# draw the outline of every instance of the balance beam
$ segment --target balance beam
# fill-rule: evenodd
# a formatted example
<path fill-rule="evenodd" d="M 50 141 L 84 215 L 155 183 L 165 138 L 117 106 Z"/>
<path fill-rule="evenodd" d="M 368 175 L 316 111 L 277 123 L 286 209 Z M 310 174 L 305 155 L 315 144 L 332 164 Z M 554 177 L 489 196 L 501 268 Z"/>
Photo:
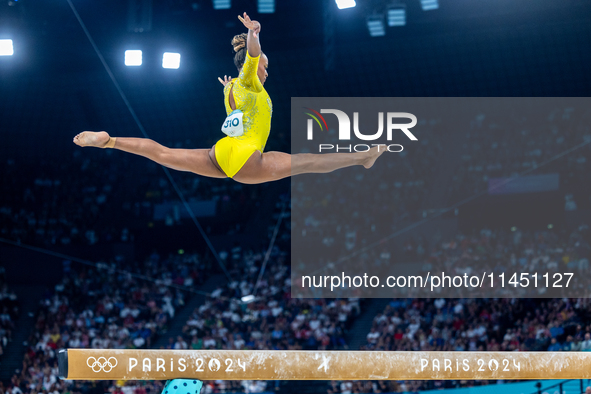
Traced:
<path fill-rule="evenodd" d="M 286 351 L 264 350 L 249 351 L 231 350 L 144 350 L 94 349 L 65 349 L 58 352 L 60 378 L 75 380 L 163 380 L 179 378 L 192 378 L 202 380 L 431 380 L 449 380 L 453 379 L 470 380 L 509 379 L 591 379 L 591 352 L 445 352 L 397 351 Z"/>

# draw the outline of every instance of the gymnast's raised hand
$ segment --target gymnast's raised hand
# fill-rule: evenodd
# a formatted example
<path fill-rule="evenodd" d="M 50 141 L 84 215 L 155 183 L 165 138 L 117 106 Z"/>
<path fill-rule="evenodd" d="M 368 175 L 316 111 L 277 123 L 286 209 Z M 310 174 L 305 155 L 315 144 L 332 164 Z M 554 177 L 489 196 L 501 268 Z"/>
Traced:
<path fill-rule="evenodd" d="M 238 19 L 243 23 L 246 28 L 253 32 L 254 37 L 258 37 L 259 32 L 260 34 L 261 27 L 260 23 L 257 21 L 252 21 L 245 11 L 242 17 L 238 15 Z"/>

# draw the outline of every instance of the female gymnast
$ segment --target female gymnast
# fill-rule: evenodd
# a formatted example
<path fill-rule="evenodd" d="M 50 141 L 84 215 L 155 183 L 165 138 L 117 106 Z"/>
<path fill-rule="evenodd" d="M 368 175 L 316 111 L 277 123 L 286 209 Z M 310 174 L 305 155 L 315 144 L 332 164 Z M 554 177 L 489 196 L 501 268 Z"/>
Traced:
<path fill-rule="evenodd" d="M 295 175 L 307 173 L 327 173 L 342 168 L 355 165 L 362 165 L 369 169 L 386 148 L 377 146 L 365 152 L 314 154 L 289 154 L 275 151 L 263 152 L 270 132 L 270 124 L 272 112 L 272 101 L 263 86 L 268 76 L 268 58 L 261 50 L 259 35 L 261 28 L 260 22 L 251 20 L 245 12 L 243 17 L 237 16 L 248 30 L 248 34 L 243 33 L 234 37 L 232 41 L 235 52 L 234 62 L 239 71 L 239 78 L 219 80 L 224 84 L 224 102 L 230 123 L 237 113 L 242 117 L 242 130 L 221 139 L 210 149 L 172 149 L 161 145 L 151 139 L 112 137 L 104 131 L 98 132 L 85 131 L 74 137 L 74 143 L 83 147 L 113 148 L 145 157 L 169 168 L 181 171 L 186 171 L 213 178 L 231 178 L 240 183 L 255 184 L 277 180 Z"/>

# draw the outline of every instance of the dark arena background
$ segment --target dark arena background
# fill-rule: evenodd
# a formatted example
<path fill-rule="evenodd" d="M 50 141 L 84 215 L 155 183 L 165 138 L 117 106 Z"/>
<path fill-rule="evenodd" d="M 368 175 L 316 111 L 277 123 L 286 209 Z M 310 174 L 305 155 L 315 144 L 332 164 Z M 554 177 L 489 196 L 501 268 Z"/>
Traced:
<path fill-rule="evenodd" d="M 338 298 L 291 298 L 291 192 L 289 179 L 255 185 L 170 171 L 149 160 L 112 149 L 80 148 L 71 139 L 83 130 L 104 130 L 121 137 L 149 137 L 171 148 L 211 148 L 222 136 L 219 128 L 226 114 L 219 77 L 236 76 L 231 38 L 247 30 L 236 17 L 244 12 L 261 23 L 261 47 L 270 60 L 265 88 L 274 102 L 271 133 L 265 150 L 290 152 L 290 105 L 292 97 L 588 97 L 591 91 L 591 2 L 583 0 L 356 0 L 118 0 L 1 0 L 0 15 L 0 393 L 160 394 L 165 380 L 60 380 L 57 351 L 64 348 L 148 349 L 464 351 L 591 351 L 591 302 L 585 298 Z M 568 267 L 589 274 L 591 207 L 590 166 L 591 118 L 587 112 L 576 128 L 530 129 L 516 137 L 513 132 L 491 128 L 478 133 L 460 129 L 419 139 L 422 149 L 397 162 L 395 208 L 398 234 L 387 246 L 388 259 L 418 264 L 477 260 Z M 448 391 L 462 393 L 591 393 L 591 381 L 580 379 L 540 381 L 484 380 L 249 381 L 205 381 L 201 393 L 323 393 L 332 394 Z M 486 194 L 490 180 L 526 172 L 551 159 L 534 172 L 556 186 Z M 434 215 L 445 230 L 429 231 L 429 224 L 411 232 L 403 230 Z M 125 66 L 125 51 L 142 50 L 140 66 Z M 180 54 L 180 63 L 163 64 L 163 53 Z M 539 112 L 566 122 L 571 113 L 566 109 L 557 113 Z"/>

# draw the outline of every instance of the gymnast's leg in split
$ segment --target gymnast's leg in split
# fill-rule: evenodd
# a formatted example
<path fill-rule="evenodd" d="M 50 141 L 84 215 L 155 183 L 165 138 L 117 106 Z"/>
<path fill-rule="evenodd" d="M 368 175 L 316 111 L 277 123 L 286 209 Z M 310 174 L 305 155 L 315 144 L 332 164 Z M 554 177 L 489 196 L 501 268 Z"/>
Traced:
<path fill-rule="evenodd" d="M 296 175 L 308 173 L 328 173 L 341 168 L 358 165 L 362 165 L 366 168 L 370 168 L 378 157 L 387 149 L 383 146 L 377 146 L 366 152 L 344 153 L 310 154 L 291 154 L 275 151 L 262 153 L 255 151 L 241 168 L 232 178 L 238 182 L 248 184 L 258 184 L 277 180 Z M 145 157 L 166 167 L 180 171 L 192 172 L 199 175 L 215 178 L 226 178 L 227 176 L 221 169 L 215 157 L 215 145 L 210 149 L 174 149 L 168 148 L 150 139 L 142 138 L 111 137 L 105 131 L 97 132 L 85 131 L 74 137 L 74 143 L 83 147 L 113 148 Z"/>

